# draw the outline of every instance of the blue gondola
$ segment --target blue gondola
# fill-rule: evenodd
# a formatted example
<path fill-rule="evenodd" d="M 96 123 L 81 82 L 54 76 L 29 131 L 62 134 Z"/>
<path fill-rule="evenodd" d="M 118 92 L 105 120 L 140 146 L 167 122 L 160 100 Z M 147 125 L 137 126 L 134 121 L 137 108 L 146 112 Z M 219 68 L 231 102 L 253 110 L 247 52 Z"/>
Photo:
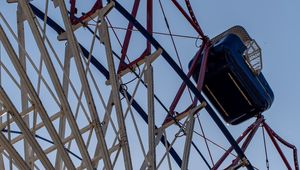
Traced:
<path fill-rule="evenodd" d="M 207 70 L 204 83 L 203 91 L 209 100 L 227 123 L 235 125 L 247 120 L 252 117 L 259 115 L 270 107 L 274 99 L 274 95 L 270 87 L 261 72 L 257 74 L 253 71 L 243 55 L 247 48 L 239 36 L 229 33 L 217 42 L 214 43 L 208 57 Z M 200 60 L 196 66 L 196 71 L 192 76 L 197 83 L 200 67 Z"/>

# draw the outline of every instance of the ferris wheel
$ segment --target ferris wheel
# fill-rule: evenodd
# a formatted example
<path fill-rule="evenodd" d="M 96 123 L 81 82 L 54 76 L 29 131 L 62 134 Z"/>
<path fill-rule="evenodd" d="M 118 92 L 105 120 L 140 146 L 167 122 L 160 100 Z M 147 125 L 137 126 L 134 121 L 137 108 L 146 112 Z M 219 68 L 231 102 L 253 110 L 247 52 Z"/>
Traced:
<path fill-rule="evenodd" d="M 155 1 L 151 0 L 144 1 L 136 0 L 130 2 L 93 0 L 89 1 L 72 0 L 68 1 L 58 0 L 33 1 L 7 0 L 0 8 L 0 51 L 0 123 L 1 127 L 0 140 L 0 169 L 185 169 L 256 169 L 269 168 L 268 145 L 272 145 L 273 151 L 277 151 L 283 166 L 289 169 L 298 169 L 297 149 L 272 130 L 261 114 L 270 107 L 274 97 L 270 87 L 262 74 L 262 60 L 259 46 L 242 26 L 235 26 L 212 38 L 207 37 L 196 18 L 193 3 L 188 0 Z M 227 123 L 234 126 L 246 121 L 252 122 L 241 135 L 235 138 L 228 129 Z M 251 143 L 261 128 L 259 154 Z M 293 150 L 291 154 L 287 154 L 286 148 Z"/>

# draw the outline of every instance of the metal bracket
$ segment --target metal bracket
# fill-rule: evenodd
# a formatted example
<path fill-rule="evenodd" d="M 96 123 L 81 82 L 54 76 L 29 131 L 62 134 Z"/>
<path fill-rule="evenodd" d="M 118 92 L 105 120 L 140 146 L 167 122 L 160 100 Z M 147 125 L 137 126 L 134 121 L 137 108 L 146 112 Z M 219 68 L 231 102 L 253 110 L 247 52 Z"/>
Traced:
<path fill-rule="evenodd" d="M 242 167 L 244 167 L 248 165 L 249 165 L 249 161 L 245 158 L 244 158 L 240 160 L 239 163 L 228 168 L 225 170 L 236 170 Z"/>
<path fill-rule="evenodd" d="M 17 3 L 19 1 L 17 0 L 7 0 L 7 3 Z"/>
<path fill-rule="evenodd" d="M 113 8 L 115 3 L 114 2 L 113 0 L 112 2 L 111 2 L 102 8 L 98 10 L 90 16 L 85 19 L 81 22 L 77 23 L 79 24 L 73 25 L 72 26 L 72 30 L 75 31 L 81 27 L 85 25 L 85 23 L 86 23 L 92 20 L 98 16 L 100 16 L 101 19 L 105 17 Z M 68 40 L 67 39 L 67 33 L 65 32 L 63 32 L 59 35 L 58 35 L 57 39 L 60 41 Z M 97 22 L 96 24 L 98 24 Z"/>
<path fill-rule="evenodd" d="M 155 51 L 155 52 L 150 55 L 145 57 L 134 65 L 131 65 L 133 66 L 127 68 L 124 70 L 122 70 L 119 74 L 118 72 L 118 77 L 120 78 L 133 70 L 139 66 L 147 62 L 149 62 L 151 64 L 160 56 L 163 51 L 159 47 L 159 49 Z M 110 80 L 108 80 L 104 83 L 107 85 L 110 85 Z M 145 79 L 147 79 L 146 76 Z"/>
<path fill-rule="evenodd" d="M 151 64 L 161 55 L 162 51 L 163 50 L 159 48 L 159 49 L 155 51 L 155 52 L 150 55 L 145 57 L 134 65 L 129 68 L 129 67 L 124 70 L 123 70 L 117 75 L 120 77 L 121 77 L 130 72 L 139 66 L 143 64 L 148 60 L 150 63 Z"/>
<path fill-rule="evenodd" d="M 164 124 L 159 128 L 156 131 L 156 133 L 162 129 L 166 129 L 168 127 L 172 125 L 176 122 L 181 120 L 189 115 L 193 114 L 193 115 L 202 109 L 206 107 L 205 106 L 208 104 L 206 102 L 202 102 L 201 104 L 181 114 L 176 116 L 175 118 L 168 122 Z"/>
<path fill-rule="evenodd" d="M 57 8 L 59 5 L 57 0 L 53 0 L 54 7 Z"/>

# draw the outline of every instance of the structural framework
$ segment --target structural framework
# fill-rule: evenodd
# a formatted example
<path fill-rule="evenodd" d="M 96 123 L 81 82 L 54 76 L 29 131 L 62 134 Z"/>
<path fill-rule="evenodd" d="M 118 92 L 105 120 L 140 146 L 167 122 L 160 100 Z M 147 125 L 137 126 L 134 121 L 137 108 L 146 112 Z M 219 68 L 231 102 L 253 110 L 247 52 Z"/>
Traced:
<path fill-rule="evenodd" d="M 136 0 L 129 2 L 113 1 L 47 0 L 41 1 L 7 0 L 7 3 L 1 2 L 0 11 L 0 124 L 0 169 L 150 169 L 216 169 L 236 169 L 243 167 L 250 169 L 259 169 L 265 166 L 269 167 L 267 143 L 273 143 L 286 169 L 298 169 L 297 154 L 296 148 L 281 138 L 272 130 L 261 116 L 236 139 L 230 133 L 213 108 L 201 93 L 205 72 L 206 59 L 212 42 L 203 32 L 194 14 L 192 2 L 171 0 L 170 1 Z M 188 60 L 201 54 L 205 54 L 202 60 L 198 84 L 193 82 L 188 67 Z M 249 147 L 251 150 L 251 142 L 260 126 L 263 134 L 262 153 L 246 155 L 244 151 Z M 293 159 L 288 159 L 278 142 L 293 150 Z M 254 157 L 262 161 L 253 163 Z M 270 139 L 266 139 L 265 130 Z"/>

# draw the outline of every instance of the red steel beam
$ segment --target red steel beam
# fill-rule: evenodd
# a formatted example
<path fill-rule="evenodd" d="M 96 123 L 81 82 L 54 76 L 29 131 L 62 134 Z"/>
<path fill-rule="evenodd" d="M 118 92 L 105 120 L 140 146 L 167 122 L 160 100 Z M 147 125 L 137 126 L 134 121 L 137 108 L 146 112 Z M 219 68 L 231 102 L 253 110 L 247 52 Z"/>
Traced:
<path fill-rule="evenodd" d="M 171 105 L 169 109 L 171 114 L 173 113 L 176 106 L 178 104 L 179 100 L 181 97 L 186 86 L 187 85 L 183 82 L 180 87 Z M 202 43 L 200 50 L 197 52 L 191 66 L 187 75 L 187 77 L 191 77 L 191 76 L 194 72 L 196 68 L 196 64 L 198 60 L 199 61 L 201 57 L 201 55 L 204 49 L 204 43 Z"/>
<path fill-rule="evenodd" d="M 278 152 L 283 161 L 286 166 L 288 170 L 292 170 L 291 166 L 290 165 L 282 151 L 275 138 L 273 135 L 273 131 L 269 126 L 264 123 L 263 122 L 263 126 L 266 130 L 270 138 Z"/>
<path fill-rule="evenodd" d="M 296 170 L 299 170 L 298 159 L 297 152 L 297 148 L 293 145 L 289 143 L 282 138 L 271 129 L 266 122 L 263 123 L 264 127 L 267 131 L 271 139 L 280 155 L 283 159 L 284 163 L 289 165 L 289 162 L 288 164 L 287 160 L 284 155 L 276 141 L 275 138 L 284 145 L 294 150 L 293 151 L 294 165 Z"/>
<path fill-rule="evenodd" d="M 263 122 L 264 118 L 262 117 L 259 118 L 244 131 L 240 137 L 239 135 L 239 138 L 235 141 L 239 144 L 248 134 L 249 133 L 254 129 L 257 127 L 259 127 L 259 125 Z M 217 170 L 219 167 L 224 161 L 233 150 L 233 149 L 232 145 L 223 155 L 214 166 L 213 168 L 212 166 L 212 170 Z"/>
<path fill-rule="evenodd" d="M 207 65 L 207 61 L 210 49 L 210 44 L 211 46 L 210 42 L 207 42 L 205 46 L 205 53 L 203 58 L 202 59 L 200 67 L 200 70 L 197 83 L 197 89 L 200 91 L 202 91 L 203 86 L 204 82 L 205 76 Z M 196 105 L 198 100 L 197 97 L 195 97 L 193 103 L 194 107 Z"/>
<path fill-rule="evenodd" d="M 183 15 L 188 21 L 196 31 L 202 38 L 202 39 L 206 39 L 206 37 L 200 27 L 195 24 L 192 18 L 190 18 L 190 17 L 184 10 L 181 6 L 176 0 L 172 0 L 173 3 Z"/>
<path fill-rule="evenodd" d="M 133 23 L 129 22 L 127 28 L 127 29 L 124 40 L 121 52 L 121 56 L 120 63 L 118 68 L 118 72 L 120 72 L 124 64 L 122 64 L 126 61 L 124 61 L 127 54 L 128 49 L 132 33 L 133 25 Z M 135 0 L 132 11 L 131 13 L 132 17 L 136 18 L 136 17 L 138 10 L 140 2 L 140 0 Z"/>
<path fill-rule="evenodd" d="M 102 8 L 103 7 L 102 0 L 96 0 L 95 4 L 93 6 L 90 11 L 89 11 L 81 16 L 82 17 L 77 18 L 75 17 L 75 13 L 77 13 L 76 4 L 76 0 L 70 0 L 71 7 L 70 12 L 70 19 L 72 24 L 75 25 L 82 22 L 87 18 L 92 16 L 97 10 Z"/>
<path fill-rule="evenodd" d="M 255 126 L 253 128 L 250 133 L 245 140 L 241 148 L 244 152 L 245 152 L 250 143 L 258 129 L 260 124 L 262 123 L 260 123 Z M 229 167 L 234 166 L 238 163 L 239 159 L 237 157 Z M 227 169 L 226 167 L 225 169 Z"/>

